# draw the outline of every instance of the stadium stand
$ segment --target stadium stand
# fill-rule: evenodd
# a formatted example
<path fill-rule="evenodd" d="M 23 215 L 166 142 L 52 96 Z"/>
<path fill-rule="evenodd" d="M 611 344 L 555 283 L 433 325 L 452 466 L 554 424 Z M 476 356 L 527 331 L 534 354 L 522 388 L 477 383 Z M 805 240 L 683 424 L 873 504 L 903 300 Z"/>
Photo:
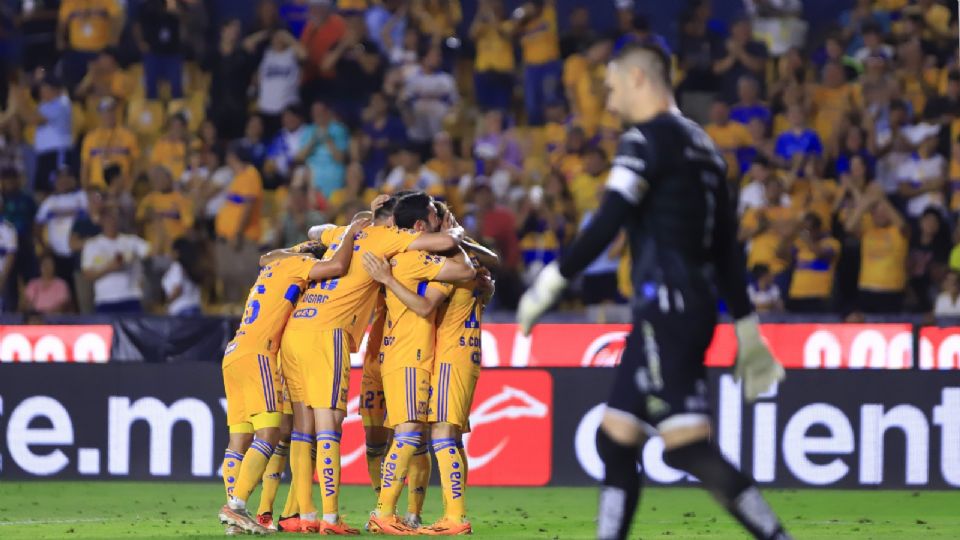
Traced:
<path fill-rule="evenodd" d="M 253 260 L 257 252 L 299 240 L 307 226 L 326 221 L 342 224 L 378 192 L 418 188 L 448 202 L 470 234 L 503 253 L 494 311 L 510 311 L 539 268 L 556 259 L 593 211 L 616 145 L 619 123 L 603 111 L 606 61 L 628 42 L 656 43 L 673 54 L 678 100 L 685 113 L 703 123 L 728 160 L 730 188 L 740 195 L 741 235 L 751 268 L 751 294 L 765 310 L 859 320 L 866 314 L 954 315 L 959 314 L 960 226 L 960 71 L 957 64 L 957 4 L 930 0 L 857 0 L 846 7 L 794 0 L 695 0 L 673 3 L 468 0 L 272 0 L 233 2 L 194 0 L 88 1 L 5 2 L 0 53 L 6 80 L 0 117 L 4 313 L 84 313 L 105 308 L 162 313 L 236 314 L 250 276 L 230 263 Z M 615 321 L 628 292 L 626 258 L 618 242 L 562 305 L 576 320 Z M 103 278 L 124 285 L 117 302 L 102 303 Z M 251 222 L 242 225 L 230 207 L 252 200 Z"/>

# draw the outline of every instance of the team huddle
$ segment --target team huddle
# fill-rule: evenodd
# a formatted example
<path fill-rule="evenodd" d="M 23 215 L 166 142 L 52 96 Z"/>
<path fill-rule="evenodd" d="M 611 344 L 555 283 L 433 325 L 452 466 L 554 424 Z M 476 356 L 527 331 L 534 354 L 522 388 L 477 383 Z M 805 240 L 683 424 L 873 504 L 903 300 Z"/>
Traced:
<path fill-rule="evenodd" d="M 222 468 L 227 501 L 218 515 L 230 534 L 282 531 L 353 535 L 360 532 L 344 523 L 339 511 L 341 432 L 347 408 L 351 353 L 358 352 L 365 332 L 371 327 L 363 362 L 360 405 L 366 439 L 366 460 L 377 502 L 365 527 L 369 532 L 393 535 L 455 535 L 472 533 L 465 506 L 468 465 L 462 442 L 481 364 L 480 327 L 483 310 L 494 292 L 488 269 L 498 264 L 498 255 L 463 237 L 463 231 L 447 208 L 420 191 L 377 197 L 370 212 L 360 212 L 348 227 L 325 226 L 312 228 L 309 242 L 263 255 L 258 279 L 252 287 L 238 331 L 224 353 L 223 372 L 230 437 Z M 432 447 L 442 479 L 444 516 L 435 523 L 424 527 L 420 518 L 431 465 L 428 449 Z M 291 475 L 290 491 L 281 515 L 274 521 L 273 507 L 281 477 L 289 460 Z M 246 507 L 250 494 L 262 480 L 263 490 L 255 518 Z M 407 514 L 401 519 L 396 508 L 405 482 L 409 489 Z M 318 512 L 312 497 L 314 470 L 319 478 L 322 506 Z"/>

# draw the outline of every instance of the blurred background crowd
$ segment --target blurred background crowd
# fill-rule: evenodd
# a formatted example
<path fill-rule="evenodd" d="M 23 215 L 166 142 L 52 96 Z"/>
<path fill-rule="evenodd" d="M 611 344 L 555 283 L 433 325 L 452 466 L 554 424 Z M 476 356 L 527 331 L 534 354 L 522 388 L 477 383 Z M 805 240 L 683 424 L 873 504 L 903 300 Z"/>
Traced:
<path fill-rule="evenodd" d="M 872 313 L 960 314 L 960 81 L 956 3 L 936 0 L 847 0 L 829 21 L 811 24 L 802 0 L 758 0 L 724 1 L 721 13 L 710 0 L 681 0 L 668 32 L 659 28 L 661 3 L 617 0 L 533 0 L 244 0 L 234 3 L 250 16 L 238 18 L 214 0 L 5 0 L 0 11 L 0 63 L 8 84 L 0 86 L 0 282 L 3 312 L 238 313 L 255 275 L 260 251 L 303 241 L 308 227 L 326 222 L 343 223 L 380 193 L 419 188 L 448 203 L 470 234 L 502 254 L 494 309 L 509 311 L 539 268 L 557 258 L 596 209 L 622 126 L 604 111 L 606 61 L 630 42 L 653 43 L 672 53 L 678 102 L 685 113 L 703 124 L 727 159 L 750 273 L 750 295 L 761 311 L 840 315 L 853 321 Z M 563 305 L 600 321 L 617 319 L 630 292 L 628 255 L 622 238 L 591 266 Z"/>

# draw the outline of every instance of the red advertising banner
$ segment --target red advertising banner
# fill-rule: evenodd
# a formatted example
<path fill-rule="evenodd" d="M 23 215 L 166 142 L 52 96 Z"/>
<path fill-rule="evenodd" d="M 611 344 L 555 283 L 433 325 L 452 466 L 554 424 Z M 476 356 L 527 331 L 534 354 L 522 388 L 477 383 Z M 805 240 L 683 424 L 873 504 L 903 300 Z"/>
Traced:
<path fill-rule="evenodd" d="M 763 324 L 761 330 L 777 358 L 788 368 L 799 369 L 834 368 L 907 369 L 913 366 L 911 325 L 905 324 Z M 569 324 L 548 324 L 537 326 L 530 337 L 523 337 L 516 324 L 488 324 L 483 326 L 483 366 L 488 367 L 609 367 L 619 363 L 631 325 Z M 732 325 L 720 325 L 707 355 L 706 365 L 713 367 L 727 367 L 733 364 L 736 346 Z M 954 349 L 960 355 L 960 335 Z"/>
<path fill-rule="evenodd" d="M 109 325 L 60 325 L 54 326 L 0 325 L 0 362 L 58 362 L 105 363 L 109 360 L 114 329 Z"/>
<path fill-rule="evenodd" d="M 945 328 L 923 327 L 920 332 L 919 340 L 918 367 L 923 370 L 946 369 L 960 369 L 960 327 Z"/>
<path fill-rule="evenodd" d="M 472 431 L 463 438 L 469 461 L 471 485 L 513 485 L 536 486 L 546 485 L 550 480 L 552 467 L 553 383 L 549 373 L 542 370 L 509 371 L 492 370 L 481 373 L 470 418 Z M 359 395 L 361 372 L 355 369 L 351 374 L 350 396 L 342 441 L 342 482 L 349 484 L 369 484 L 365 458 L 364 432 L 359 412 Z"/>

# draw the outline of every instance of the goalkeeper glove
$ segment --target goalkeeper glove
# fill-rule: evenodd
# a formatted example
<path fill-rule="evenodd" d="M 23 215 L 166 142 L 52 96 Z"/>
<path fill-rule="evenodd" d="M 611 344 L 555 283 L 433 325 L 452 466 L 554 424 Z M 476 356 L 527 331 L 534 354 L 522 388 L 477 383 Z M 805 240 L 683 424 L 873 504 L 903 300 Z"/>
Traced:
<path fill-rule="evenodd" d="M 781 381 L 785 378 L 785 372 L 783 368 L 772 355 L 766 343 L 762 338 L 759 331 L 759 318 L 754 314 L 735 321 L 735 331 L 738 343 L 735 371 L 735 380 L 742 381 L 746 402 L 754 402 L 762 392 L 766 391 L 775 383 Z"/>
<path fill-rule="evenodd" d="M 554 262 L 545 267 L 538 275 L 533 285 L 521 296 L 517 314 L 518 321 L 525 336 L 529 336 L 534 325 L 541 316 L 553 305 L 567 285 L 567 281 L 560 273 L 558 264 Z"/>

